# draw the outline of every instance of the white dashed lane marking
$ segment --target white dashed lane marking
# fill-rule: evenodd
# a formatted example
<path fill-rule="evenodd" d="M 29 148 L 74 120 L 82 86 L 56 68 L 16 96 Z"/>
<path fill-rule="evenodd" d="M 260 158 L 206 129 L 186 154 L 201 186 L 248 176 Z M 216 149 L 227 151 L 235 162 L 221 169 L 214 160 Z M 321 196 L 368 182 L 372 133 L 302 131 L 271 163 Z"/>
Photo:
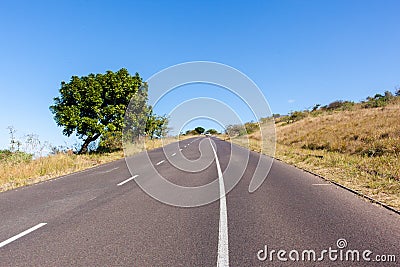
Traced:
<path fill-rule="evenodd" d="M 137 176 L 138 178 L 138 175 L 134 175 L 134 176 L 127 179 L 117 184 L 117 186 L 120 186 L 136 178 Z"/>
<path fill-rule="evenodd" d="M 0 243 L 0 248 L 22 237 L 42 227 L 48 223 L 40 223 L 28 229 L 6 240 Z"/>
<path fill-rule="evenodd" d="M 166 161 L 164 160 L 161 161 L 155 164 L 157 165 L 157 166 L 163 163 L 164 162 Z"/>

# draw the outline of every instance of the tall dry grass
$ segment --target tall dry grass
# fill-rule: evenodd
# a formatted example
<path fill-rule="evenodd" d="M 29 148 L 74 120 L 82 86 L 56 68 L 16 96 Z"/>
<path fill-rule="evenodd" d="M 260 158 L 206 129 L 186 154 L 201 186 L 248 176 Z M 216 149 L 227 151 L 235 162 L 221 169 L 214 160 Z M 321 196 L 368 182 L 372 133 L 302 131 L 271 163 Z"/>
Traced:
<path fill-rule="evenodd" d="M 82 170 L 115 160 L 123 157 L 123 153 L 120 151 L 112 153 L 80 155 L 61 153 L 54 155 L 48 156 L 25 162 L 0 161 L 0 191 L 3 191 L 38 182 L 62 175 Z"/>
<path fill-rule="evenodd" d="M 309 170 L 322 176 L 382 202 L 396 209 L 400 210 L 400 181 L 396 177 L 399 173 L 399 160 L 398 156 L 386 155 L 375 157 L 364 156 L 353 154 L 354 155 L 337 152 L 329 152 L 322 150 L 315 151 L 279 144 L 277 144 L 276 157 L 288 163 L 303 169 Z"/>
<path fill-rule="evenodd" d="M 124 151 L 118 151 L 112 153 L 90 154 L 78 155 L 71 153 L 60 153 L 55 155 L 51 155 L 33 160 L 0 160 L 0 191 L 4 191 L 26 185 L 35 183 L 53 178 L 59 176 L 82 170 L 119 159 L 124 157 Z M 131 155 L 138 153 L 146 149 L 149 150 L 154 149 L 173 142 L 178 141 L 178 138 L 172 137 L 151 140 L 149 139 L 144 140 L 145 146 L 130 146 L 127 152 Z M 182 137 L 179 139 L 187 138 L 189 137 Z"/>
<path fill-rule="evenodd" d="M 395 104 L 381 108 L 361 109 L 350 111 L 342 111 L 331 114 L 327 114 L 316 117 L 309 117 L 291 124 L 286 124 L 282 123 L 277 125 L 278 142 L 283 145 L 287 145 L 314 150 L 323 150 L 342 153 L 375 156 L 387 154 L 400 154 L 400 105 Z"/>

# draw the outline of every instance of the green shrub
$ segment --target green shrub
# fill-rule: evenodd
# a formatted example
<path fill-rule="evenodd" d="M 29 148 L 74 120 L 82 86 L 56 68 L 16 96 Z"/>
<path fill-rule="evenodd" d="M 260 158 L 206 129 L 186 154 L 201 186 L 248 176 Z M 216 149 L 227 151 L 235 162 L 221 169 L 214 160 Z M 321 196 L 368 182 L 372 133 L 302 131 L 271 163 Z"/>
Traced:
<path fill-rule="evenodd" d="M 383 107 L 387 105 L 394 97 L 392 93 L 386 90 L 384 95 L 378 94 L 377 94 L 373 97 L 368 97 L 365 99 L 367 100 L 362 103 L 362 107 L 366 108 L 370 108 Z"/>
<path fill-rule="evenodd" d="M 226 133 L 227 134 L 232 137 L 245 135 L 246 133 L 246 128 L 242 125 L 237 124 L 235 125 L 229 125 L 227 126 L 225 131 Z"/>
<path fill-rule="evenodd" d="M 214 129 L 209 129 L 204 133 L 208 134 L 212 134 L 213 135 L 218 134 L 218 131 Z"/>
<path fill-rule="evenodd" d="M 27 153 L 19 151 L 13 152 L 12 152 L 9 150 L 0 150 L 0 160 L 1 162 L 5 162 L 15 164 L 23 162 L 28 162 L 32 160 L 33 156 L 32 154 Z"/>
<path fill-rule="evenodd" d="M 245 127 L 247 134 L 250 134 L 258 130 L 259 130 L 259 124 L 257 123 L 251 122 L 247 122 L 249 123 L 245 123 Z"/>
<path fill-rule="evenodd" d="M 298 121 L 306 117 L 307 117 L 307 112 L 305 111 L 293 111 L 295 112 L 291 112 L 287 118 L 287 123 L 292 123 L 296 121 Z"/>
<path fill-rule="evenodd" d="M 355 104 L 354 102 L 350 101 L 337 100 L 325 106 L 321 107 L 321 110 L 350 110 Z"/>
<path fill-rule="evenodd" d="M 120 132 L 107 132 L 101 136 L 99 144 L 96 150 L 98 152 L 114 152 L 120 150 L 122 150 L 122 133 Z"/>

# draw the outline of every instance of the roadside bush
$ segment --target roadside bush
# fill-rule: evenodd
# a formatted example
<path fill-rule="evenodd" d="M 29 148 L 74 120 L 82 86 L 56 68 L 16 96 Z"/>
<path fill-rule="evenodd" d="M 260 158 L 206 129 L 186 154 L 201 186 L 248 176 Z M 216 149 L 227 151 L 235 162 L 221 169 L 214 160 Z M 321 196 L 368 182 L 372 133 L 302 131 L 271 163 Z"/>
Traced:
<path fill-rule="evenodd" d="M 187 130 L 184 135 L 198 135 L 198 132 L 194 130 Z"/>
<path fill-rule="evenodd" d="M 106 132 L 106 133 L 102 135 L 98 146 L 96 150 L 98 152 L 114 152 L 120 150 L 122 150 L 122 133 L 120 132 Z"/>
<path fill-rule="evenodd" d="M 320 108 L 321 104 L 317 104 L 315 105 L 314 105 L 311 111 L 314 112 L 318 110 Z"/>
<path fill-rule="evenodd" d="M 337 100 L 337 101 L 332 102 L 329 104 L 320 108 L 323 110 L 350 110 L 355 104 L 354 102 L 350 101 Z"/>
<path fill-rule="evenodd" d="M 212 134 L 213 135 L 218 134 L 218 131 L 214 129 L 209 129 L 204 133 L 208 134 Z"/>
<path fill-rule="evenodd" d="M 362 155 L 365 155 L 369 157 L 375 157 L 382 156 L 385 152 L 385 148 L 381 146 L 375 146 L 377 147 L 373 147 L 362 150 L 359 152 L 358 153 Z"/>
<path fill-rule="evenodd" d="M 365 99 L 367 100 L 362 103 L 362 107 L 366 108 L 370 108 L 383 107 L 387 105 L 394 97 L 392 93 L 386 90 L 384 95 L 378 94 L 377 94 L 373 97 L 368 97 Z"/>
<path fill-rule="evenodd" d="M 32 160 L 33 156 L 34 155 L 23 152 L 20 151 L 12 152 L 9 150 L 0 150 L 0 162 L 5 162 L 15 164 L 23 162 L 28 162 Z"/>
<path fill-rule="evenodd" d="M 0 150 L 0 161 L 4 160 L 8 158 L 9 158 L 12 153 L 10 150 Z"/>
<path fill-rule="evenodd" d="M 300 148 L 304 149 L 315 150 L 322 150 L 326 149 L 329 150 L 329 144 L 321 144 L 311 143 L 307 143 L 309 144 L 305 144 Z"/>
<path fill-rule="evenodd" d="M 289 119 L 287 119 L 288 115 L 286 115 L 274 114 L 272 118 L 273 119 L 275 123 L 285 122 Z M 265 123 L 267 122 L 269 118 L 262 118 L 261 121 L 261 123 Z"/>
<path fill-rule="evenodd" d="M 287 123 L 292 123 L 296 121 L 298 121 L 305 118 L 306 116 L 307 118 L 307 112 L 303 111 L 293 111 L 295 112 L 291 112 L 287 118 Z"/>
<path fill-rule="evenodd" d="M 249 123 L 245 123 L 245 127 L 247 134 L 249 134 L 253 133 L 258 130 L 259 130 L 259 124 L 257 123 L 251 122 L 247 122 Z"/>
<path fill-rule="evenodd" d="M 230 137 L 241 136 L 246 134 L 246 128 L 242 125 L 238 125 L 238 124 L 236 125 L 228 125 L 226 128 L 226 135 L 227 133 Z"/>

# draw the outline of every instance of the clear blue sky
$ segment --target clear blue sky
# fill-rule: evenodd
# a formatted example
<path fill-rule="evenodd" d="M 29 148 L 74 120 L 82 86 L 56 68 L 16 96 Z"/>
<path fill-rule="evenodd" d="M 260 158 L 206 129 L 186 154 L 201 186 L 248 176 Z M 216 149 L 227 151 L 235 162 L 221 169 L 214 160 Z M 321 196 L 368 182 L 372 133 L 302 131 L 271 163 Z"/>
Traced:
<path fill-rule="evenodd" d="M 59 85 L 62 80 L 68 81 L 72 75 L 83 75 L 127 68 L 132 74 L 138 72 L 145 79 L 164 68 L 187 61 L 202 60 L 221 62 L 238 69 L 254 80 L 264 93 L 270 104 L 273 113 L 284 113 L 310 107 L 317 103 L 325 104 L 338 99 L 359 101 L 370 95 L 387 90 L 391 90 L 400 85 L 400 34 L 399 23 L 400 1 L 364 1 L 326 1 L 115 1 L 0 1 L 1 40 L 0 45 L 0 148 L 6 148 L 8 143 L 7 126 L 12 125 L 16 128 L 18 137 L 33 132 L 56 146 L 67 140 L 56 125 L 48 108 L 58 94 Z"/>

